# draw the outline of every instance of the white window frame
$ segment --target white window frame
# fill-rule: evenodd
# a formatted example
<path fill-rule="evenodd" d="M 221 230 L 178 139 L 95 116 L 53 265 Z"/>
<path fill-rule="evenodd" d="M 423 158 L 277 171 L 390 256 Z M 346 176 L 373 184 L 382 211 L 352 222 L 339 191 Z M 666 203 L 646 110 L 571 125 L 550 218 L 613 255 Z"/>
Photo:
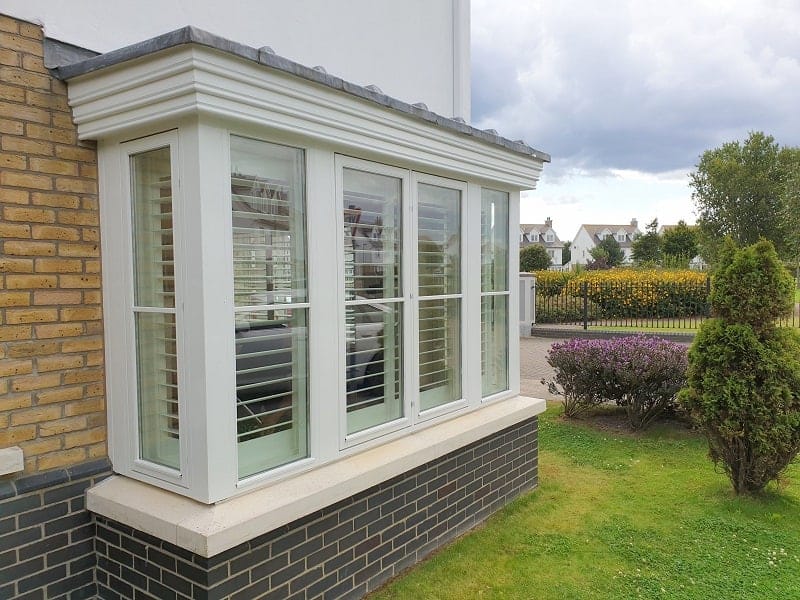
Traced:
<path fill-rule="evenodd" d="M 460 355 L 461 364 L 460 369 L 462 398 L 422 411 L 419 399 L 419 360 L 414 360 L 411 369 L 414 373 L 415 412 L 415 423 L 437 418 L 465 408 L 468 404 L 466 394 L 467 386 L 466 371 L 467 367 L 466 326 L 465 288 L 468 275 L 466 247 L 473 242 L 468 235 L 469 229 L 467 201 L 468 201 L 468 184 L 464 182 L 416 172 L 412 172 L 411 176 L 413 221 L 411 233 L 413 248 L 413 274 L 412 284 L 414 288 L 413 295 L 414 335 L 413 344 L 415 355 L 418 355 L 419 341 L 418 315 L 420 298 L 417 256 L 418 246 L 418 233 L 417 210 L 419 202 L 419 184 L 426 184 L 460 191 L 461 248 L 460 273 L 460 293 L 440 296 L 425 296 L 426 300 L 458 298 L 461 306 Z M 480 279 L 480 271 L 478 267 L 477 276 Z"/>
<path fill-rule="evenodd" d="M 339 449 L 345 449 L 408 427 L 412 424 L 412 400 L 413 381 L 408 367 L 413 361 L 411 342 L 413 334 L 413 318 L 410 287 L 413 275 L 409 249 L 411 238 L 409 225 L 412 219 L 410 174 L 408 170 L 337 154 L 335 158 L 336 195 L 337 273 L 336 295 L 340 302 L 335 316 L 338 326 L 338 353 L 343 357 L 346 351 L 345 314 L 345 255 L 342 237 L 344 228 L 344 194 L 343 173 L 345 168 L 399 179 L 401 183 L 401 236 L 401 284 L 402 294 L 396 298 L 402 302 L 403 370 L 401 375 L 403 388 L 402 405 L 403 413 L 400 418 L 349 434 L 347 432 L 346 393 L 346 369 L 343 363 L 337 375 Z"/>
<path fill-rule="evenodd" d="M 120 319 L 125 325 L 123 334 L 107 345 L 107 353 L 113 353 L 115 361 L 123 360 L 127 368 L 115 370 L 113 382 L 116 389 L 127 397 L 128 401 L 115 406 L 109 410 L 109 418 L 126 425 L 112 427 L 117 437 L 124 430 L 128 434 L 118 443 L 113 439 L 115 449 L 112 457 L 128 465 L 131 472 L 146 480 L 157 480 L 174 488 L 187 489 L 192 485 L 190 455 L 192 438 L 190 417 L 187 404 L 193 385 L 187 371 L 187 342 L 183 325 L 185 318 L 183 298 L 186 293 L 187 283 L 185 270 L 175 268 L 175 315 L 178 377 L 179 470 L 154 463 L 140 457 L 140 429 L 138 411 L 137 359 L 134 308 L 134 285 L 133 206 L 131 156 L 163 148 L 169 147 L 172 193 L 174 262 L 177 266 L 185 261 L 187 253 L 184 243 L 187 227 L 182 198 L 183 191 L 180 177 L 182 157 L 177 129 L 119 144 L 117 178 L 108 184 L 115 187 L 122 204 L 116 214 L 105 216 L 115 221 L 115 229 L 122 237 L 122 243 L 114 246 L 115 263 L 120 267 L 112 276 L 119 291 L 112 308 L 110 299 L 104 299 L 104 311 L 107 319 Z M 115 391 L 110 384 L 110 394 Z"/>

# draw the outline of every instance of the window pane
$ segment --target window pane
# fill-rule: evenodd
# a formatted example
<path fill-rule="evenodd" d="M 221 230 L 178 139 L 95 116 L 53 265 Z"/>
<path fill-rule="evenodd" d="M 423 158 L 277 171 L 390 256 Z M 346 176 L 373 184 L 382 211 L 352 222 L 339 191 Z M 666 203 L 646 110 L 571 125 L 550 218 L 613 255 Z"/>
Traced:
<path fill-rule="evenodd" d="M 402 393 L 402 313 L 403 309 L 401 280 L 402 224 L 402 180 L 394 177 L 350 169 L 343 169 L 343 203 L 345 274 L 346 388 L 347 434 L 353 433 L 400 418 L 403 414 Z"/>
<path fill-rule="evenodd" d="M 481 268 L 481 288 L 483 292 L 494 291 L 508 291 L 508 255 L 509 249 L 508 194 L 504 192 L 482 189 L 481 222 Z M 532 241 L 538 241 L 538 235 Z"/>
<path fill-rule="evenodd" d="M 175 469 L 180 469 L 179 443 L 177 357 L 175 315 L 166 313 L 146 313 L 135 314 L 137 374 L 140 457 L 146 460 Z"/>
<path fill-rule="evenodd" d="M 175 307 L 173 242 L 172 195 L 169 146 L 131 156 L 133 214 L 134 304 L 141 307 Z"/>
<path fill-rule="evenodd" d="M 402 417 L 402 302 L 389 303 L 354 304 L 346 307 L 346 386 L 347 430 L 349 434 Z"/>
<path fill-rule="evenodd" d="M 344 196 L 344 238 L 346 271 L 345 276 L 345 300 L 369 298 L 390 298 L 400 296 L 402 209 L 401 201 L 402 185 L 401 179 L 344 168 L 343 176 Z"/>
<path fill-rule="evenodd" d="M 178 382 L 175 307 L 173 223 L 170 147 L 165 147 L 130 156 L 131 180 L 133 260 L 134 280 L 134 304 L 139 454 L 142 459 L 180 470 Z"/>
<path fill-rule="evenodd" d="M 306 267 L 304 153 L 300 149 L 233 136 L 231 140 L 231 178 L 234 302 L 238 308 L 235 315 L 238 476 L 242 478 L 308 456 L 308 350 L 307 309 L 295 305 L 307 302 Z"/>
<path fill-rule="evenodd" d="M 460 219 L 460 191 L 426 184 L 419 184 L 418 226 L 418 252 L 419 296 L 432 296 L 459 293 L 461 288 L 460 273 L 461 236 Z"/>
<path fill-rule="evenodd" d="M 305 302 L 307 298 L 306 285 L 304 154 L 302 150 L 233 136 L 231 140 L 231 177 L 235 305 L 240 306 L 253 306 Z"/>
<path fill-rule="evenodd" d="M 508 295 L 498 295 L 496 296 L 484 296 L 481 300 L 481 353 L 482 375 L 482 396 L 486 397 L 508 389 Z"/>
<path fill-rule="evenodd" d="M 236 328 L 236 371 L 237 435 L 240 478 L 307 456 L 307 415 L 308 411 L 307 358 L 308 335 L 307 328 L 307 309 L 282 308 L 277 310 L 257 310 L 237 313 Z"/>
<path fill-rule="evenodd" d="M 426 410 L 461 398 L 461 335 L 460 298 L 425 300 L 419 302 L 419 362 L 420 410 Z"/>

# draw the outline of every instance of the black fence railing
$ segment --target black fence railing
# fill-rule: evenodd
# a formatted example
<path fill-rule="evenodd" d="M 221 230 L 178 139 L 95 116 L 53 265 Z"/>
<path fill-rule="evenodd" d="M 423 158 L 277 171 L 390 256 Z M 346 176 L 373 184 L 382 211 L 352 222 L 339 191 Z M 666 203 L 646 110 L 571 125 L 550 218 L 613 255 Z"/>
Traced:
<path fill-rule="evenodd" d="M 651 281 L 601 282 L 573 281 L 561 286 L 534 285 L 535 322 L 542 325 L 551 324 L 579 325 L 586 329 L 590 327 L 615 328 L 695 330 L 711 313 L 709 298 L 711 286 L 710 278 L 696 282 L 655 282 Z M 792 314 L 780 320 L 782 326 L 800 327 L 800 310 L 796 301 Z"/>

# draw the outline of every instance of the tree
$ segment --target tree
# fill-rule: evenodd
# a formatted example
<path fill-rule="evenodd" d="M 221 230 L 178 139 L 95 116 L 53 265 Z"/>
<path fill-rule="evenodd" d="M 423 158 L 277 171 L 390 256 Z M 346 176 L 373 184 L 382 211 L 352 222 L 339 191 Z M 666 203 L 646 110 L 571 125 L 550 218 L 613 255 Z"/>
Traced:
<path fill-rule="evenodd" d="M 615 267 L 621 265 L 625 259 L 625 255 L 619 244 L 613 236 L 607 236 L 594 248 L 589 252 L 593 260 L 587 264 L 587 269 L 606 269 Z"/>
<path fill-rule="evenodd" d="M 711 294 L 711 304 L 715 317 L 704 321 L 690 350 L 686 386 L 679 396 L 679 400 L 705 432 L 711 459 L 724 468 L 737 494 L 751 494 L 761 491 L 769 481 L 777 479 L 800 452 L 800 335 L 791 328 L 778 326 L 775 320 L 792 310 L 794 280 L 781 263 L 771 243 L 765 240 L 744 249 L 737 249 L 729 239 L 720 250 L 720 259 Z"/>
<path fill-rule="evenodd" d="M 520 249 L 520 272 L 530 272 L 547 269 L 551 264 L 551 259 L 544 247 L 536 244 L 533 244 Z"/>
<path fill-rule="evenodd" d="M 800 164 L 800 148 L 780 147 L 772 137 L 760 132 L 752 132 L 744 143 L 730 142 L 702 154 L 694 172 L 689 175 L 693 199 L 697 208 L 703 255 L 713 261 L 724 238 L 728 235 L 741 246 L 755 243 L 762 238 L 772 241 L 780 257 L 795 258 L 800 216 L 791 208 L 800 193 L 800 179 L 797 175 Z"/>
<path fill-rule="evenodd" d="M 647 225 L 644 234 L 638 236 L 632 243 L 632 255 L 633 259 L 637 264 L 648 263 L 658 264 L 660 262 L 662 249 L 661 248 L 662 242 L 658 232 L 658 220 L 656 218 Z"/>
<path fill-rule="evenodd" d="M 562 265 L 568 264 L 571 260 L 571 246 L 572 242 L 567 240 L 564 244 L 562 252 Z"/>
<path fill-rule="evenodd" d="M 662 236 L 662 252 L 665 257 L 679 258 L 689 260 L 695 257 L 698 253 L 697 233 L 694 228 L 688 226 L 684 220 L 679 220 L 676 226 L 665 231 Z"/>

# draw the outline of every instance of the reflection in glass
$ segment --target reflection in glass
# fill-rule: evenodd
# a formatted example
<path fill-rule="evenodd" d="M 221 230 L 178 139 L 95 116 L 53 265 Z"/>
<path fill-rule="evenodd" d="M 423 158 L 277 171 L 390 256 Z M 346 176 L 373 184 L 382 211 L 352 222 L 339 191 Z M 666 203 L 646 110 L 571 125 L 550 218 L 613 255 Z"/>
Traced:
<path fill-rule="evenodd" d="M 357 304 L 346 307 L 346 316 L 348 324 L 346 358 L 346 396 L 348 433 L 352 433 L 402 417 L 402 358 L 401 354 L 402 324 L 400 303 L 384 304 Z"/>
<path fill-rule="evenodd" d="M 179 441 L 179 418 L 174 265 L 173 218 L 170 148 L 165 147 L 130 156 L 134 290 L 134 304 L 136 359 L 139 456 L 143 459 L 175 469 L 180 469 Z"/>
<path fill-rule="evenodd" d="M 134 305 L 139 306 L 170 308 L 175 307 L 172 193 L 170 166 L 170 148 L 166 147 L 131 156 L 133 213 L 134 287 Z"/>
<path fill-rule="evenodd" d="M 305 200 L 304 195 L 304 155 L 302 150 L 233 136 L 231 140 L 231 180 L 235 302 L 237 306 L 252 306 L 306 302 Z"/>
<path fill-rule="evenodd" d="M 233 254 L 233 279 L 235 310 L 237 425 L 239 477 L 243 478 L 303 457 L 308 455 L 308 425 L 307 318 L 305 209 L 304 154 L 300 149 L 233 136 L 231 140 L 231 195 Z"/>
<path fill-rule="evenodd" d="M 486 397 L 508 389 L 508 337 L 509 333 L 508 316 L 508 295 L 493 295 L 481 297 L 481 354 L 482 376 L 482 397 Z"/>
<path fill-rule="evenodd" d="M 461 233 L 460 220 L 460 207 L 461 191 L 425 184 L 419 184 L 418 226 L 418 250 L 419 296 L 432 296 L 459 293 L 461 289 L 460 274 Z"/>
<path fill-rule="evenodd" d="M 508 319 L 509 303 L 509 258 L 509 197 L 508 193 L 482 188 L 481 219 L 481 351 L 482 379 L 482 396 L 487 397 L 508 389 L 509 323 Z"/>
<path fill-rule="evenodd" d="M 306 428 L 307 422 L 307 354 L 308 338 L 306 309 L 281 309 L 278 316 L 275 311 L 251 311 L 238 313 L 236 327 L 236 370 L 237 432 L 240 478 L 307 456 Z"/>
<path fill-rule="evenodd" d="M 454 299 L 427 300 L 419 302 L 419 362 L 420 410 L 426 410 L 462 398 L 461 379 L 461 332 L 460 299 Z"/>
<path fill-rule="evenodd" d="M 459 190 L 420 183 L 418 209 L 418 283 L 420 299 L 418 316 L 419 338 L 419 372 L 420 410 L 427 410 L 460 399 L 462 395 L 461 382 L 461 260 L 461 212 L 460 208 L 461 194 Z M 450 297 L 426 300 L 425 297 L 449 296 Z"/>
<path fill-rule="evenodd" d="M 402 182 L 399 178 L 345 168 L 343 172 L 343 229 L 345 296 L 347 433 L 353 433 L 402 417 L 402 315 L 403 305 L 401 284 Z"/>
<path fill-rule="evenodd" d="M 508 259 L 509 237 L 508 193 L 493 190 L 483 189 L 482 194 L 481 217 L 481 292 L 508 291 Z"/>
<path fill-rule="evenodd" d="M 135 315 L 135 321 L 140 454 L 141 458 L 158 464 L 176 469 L 180 469 L 179 442 L 177 353 L 175 318 L 174 314 L 141 312 Z"/>

